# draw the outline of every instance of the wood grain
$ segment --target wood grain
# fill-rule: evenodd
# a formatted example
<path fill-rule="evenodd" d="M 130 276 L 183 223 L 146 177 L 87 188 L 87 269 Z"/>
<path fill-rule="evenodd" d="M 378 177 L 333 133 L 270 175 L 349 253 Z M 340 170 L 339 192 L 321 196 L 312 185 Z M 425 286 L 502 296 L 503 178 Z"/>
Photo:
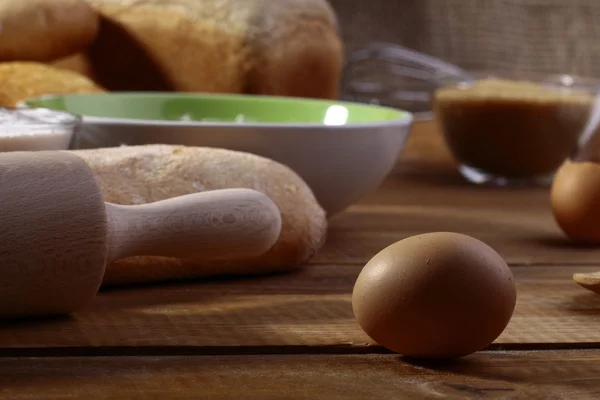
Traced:
<path fill-rule="evenodd" d="M 426 162 L 430 142 L 440 139 L 430 132 L 409 140 L 410 153 L 381 187 L 349 211 L 333 219 L 326 246 L 310 266 L 292 273 L 243 279 L 216 279 L 102 290 L 87 309 L 70 317 L 0 322 L 0 399 L 122 398 L 299 399 L 414 399 L 505 399 L 591 399 L 600 398 L 600 297 L 578 286 L 572 279 L 573 273 L 600 271 L 600 250 L 573 246 L 563 239 L 550 214 L 548 188 L 510 189 L 489 189 L 466 184 L 451 167 L 451 159 L 442 157 Z M 509 261 L 517 283 L 518 297 L 515 313 L 505 332 L 489 348 L 453 363 L 424 365 L 391 354 L 372 342 L 354 321 L 350 302 L 353 283 L 365 262 L 384 247 L 408 235 L 435 230 L 452 230 L 470 234 L 491 244 Z"/>
<path fill-rule="evenodd" d="M 0 326 L 0 348 L 4 354 L 120 354 L 168 354 L 168 349 L 185 354 L 230 354 L 326 352 L 358 353 L 383 351 L 362 332 L 354 318 L 351 306 L 351 291 L 361 267 L 356 265 L 310 266 L 296 273 L 260 278 L 201 282 L 128 288 L 101 292 L 88 309 L 67 318 L 3 322 Z M 572 273 L 593 271 L 596 267 L 526 266 L 513 267 L 518 293 L 516 310 L 507 328 L 491 348 L 496 349 L 595 347 L 600 344 L 600 297 L 580 287 L 572 281 Z"/>
<path fill-rule="evenodd" d="M 556 399 L 592 399 L 600 397 L 600 350 L 585 351 L 507 352 L 482 352 L 449 364 L 420 364 L 391 355 L 343 356 L 304 355 L 300 356 L 136 357 L 62 358 L 0 358 L 0 399 L 104 399 L 108 398 L 179 399 L 407 399 Z"/>
<path fill-rule="evenodd" d="M 413 183 L 401 176 L 392 176 L 379 191 L 331 221 L 326 244 L 311 262 L 317 264 L 338 264 L 343 263 L 364 264 L 379 251 L 397 241 L 415 234 L 439 231 L 452 231 L 468 234 L 486 242 L 502 255 L 511 265 L 534 264 L 543 265 L 556 264 L 584 264 L 597 265 L 600 261 L 600 246 L 587 247 L 574 244 L 567 239 L 557 225 L 550 209 L 547 189 L 501 190 L 457 186 L 444 189 L 441 185 L 422 182 Z"/>

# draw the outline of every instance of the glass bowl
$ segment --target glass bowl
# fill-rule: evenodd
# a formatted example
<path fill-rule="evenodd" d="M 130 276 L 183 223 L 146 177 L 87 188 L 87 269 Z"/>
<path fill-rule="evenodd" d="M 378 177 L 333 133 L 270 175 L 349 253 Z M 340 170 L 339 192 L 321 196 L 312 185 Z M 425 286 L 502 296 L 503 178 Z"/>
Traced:
<path fill-rule="evenodd" d="M 542 77 L 513 76 L 493 74 L 470 73 L 468 78 L 442 80 L 433 97 L 433 112 L 441 128 L 447 145 L 458 163 L 459 171 L 469 182 L 502 186 L 525 185 L 548 185 L 552 180 L 555 172 L 564 161 L 577 151 L 579 140 L 590 118 L 600 83 L 596 80 L 565 75 L 557 75 Z"/>
<path fill-rule="evenodd" d="M 40 108 L 35 109 L 0 107 L 0 152 L 25 151 L 52 151 L 67 150 L 72 148 L 76 134 L 81 125 L 81 118 L 70 113 Z"/>

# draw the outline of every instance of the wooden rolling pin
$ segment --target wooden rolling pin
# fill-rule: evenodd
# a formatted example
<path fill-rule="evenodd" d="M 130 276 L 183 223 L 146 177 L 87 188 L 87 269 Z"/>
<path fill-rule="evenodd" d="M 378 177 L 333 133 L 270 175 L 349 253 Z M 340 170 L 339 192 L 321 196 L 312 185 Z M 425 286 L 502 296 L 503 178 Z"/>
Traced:
<path fill-rule="evenodd" d="M 121 258 L 138 255 L 145 255 L 213 260 L 225 260 L 259 255 L 270 249 L 278 239 L 281 229 L 281 218 L 278 208 L 268 197 L 257 191 L 246 189 L 225 189 L 193 194 L 139 206 L 122 206 L 104 202 L 98 185 L 92 172 L 84 161 L 74 154 L 61 151 L 43 152 L 0 153 L 0 317 L 23 317 L 72 313 L 85 307 L 99 290 L 107 263 Z"/>

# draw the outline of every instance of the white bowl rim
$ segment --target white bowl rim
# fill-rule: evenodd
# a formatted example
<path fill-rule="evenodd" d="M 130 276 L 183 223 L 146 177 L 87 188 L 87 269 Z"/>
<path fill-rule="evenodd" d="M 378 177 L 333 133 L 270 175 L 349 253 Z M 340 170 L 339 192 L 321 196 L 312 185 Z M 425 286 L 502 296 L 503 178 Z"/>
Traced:
<path fill-rule="evenodd" d="M 406 110 L 384 106 L 340 100 L 317 99 L 298 97 L 289 97 L 265 95 L 220 94 L 182 92 L 110 92 L 106 93 L 81 93 L 47 94 L 25 99 L 18 102 L 16 108 L 35 108 L 27 105 L 27 101 L 42 100 L 51 98 L 70 97 L 75 97 L 79 95 L 108 95 L 114 94 L 121 95 L 171 95 L 181 97 L 191 97 L 198 96 L 207 97 L 236 98 L 259 97 L 290 102 L 299 101 L 330 103 L 334 105 L 348 105 L 384 109 L 397 112 L 401 114 L 400 118 L 384 121 L 363 122 L 340 125 L 328 125 L 321 123 L 268 123 L 246 122 L 242 123 L 228 122 L 175 121 L 138 119 L 132 118 L 97 117 L 77 114 L 84 123 L 103 125 L 144 126 L 183 127 L 198 127 L 209 128 L 213 127 L 245 129 L 251 128 L 270 129 L 309 129 L 340 130 L 374 128 L 381 128 L 393 126 L 410 126 L 415 118 L 414 114 Z"/>

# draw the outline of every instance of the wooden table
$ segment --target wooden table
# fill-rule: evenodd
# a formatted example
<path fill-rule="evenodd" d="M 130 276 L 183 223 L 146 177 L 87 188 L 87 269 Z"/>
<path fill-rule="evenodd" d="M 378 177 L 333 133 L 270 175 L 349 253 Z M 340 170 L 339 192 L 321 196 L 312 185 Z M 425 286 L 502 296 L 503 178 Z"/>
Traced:
<path fill-rule="evenodd" d="M 600 297 L 577 286 L 571 279 L 573 272 L 600 270 L 600 249 L 575 247 L 564 239 L 551 217 L 547 189 L 488 189 L 465 184 L 456 173 L 435 129 L 415 130 L 397 168 L 377 191 L 332 221 L 327 245 L 305 269 L 290 274 L 243 279 L 227 279 L 104 290 L 86 311 L 70 317 L 0 324 L 0 398 L 13 399 L 133 398 L 286 399 L 477 399 L 481 398 L 540 399 L 600 398 Z M 376 345 L 360 330 L 351 313 L 351 292 L 355 278 L 366 261 L 385 246 L 413 234 L 444 230 L 463 232 L 482 239 L 499 251 L 511 266 L 518 284 L 518 304 L 513 318 L 504 333 L 487 350 L 449 363 L 422 363 L 406 360 Z"/>

